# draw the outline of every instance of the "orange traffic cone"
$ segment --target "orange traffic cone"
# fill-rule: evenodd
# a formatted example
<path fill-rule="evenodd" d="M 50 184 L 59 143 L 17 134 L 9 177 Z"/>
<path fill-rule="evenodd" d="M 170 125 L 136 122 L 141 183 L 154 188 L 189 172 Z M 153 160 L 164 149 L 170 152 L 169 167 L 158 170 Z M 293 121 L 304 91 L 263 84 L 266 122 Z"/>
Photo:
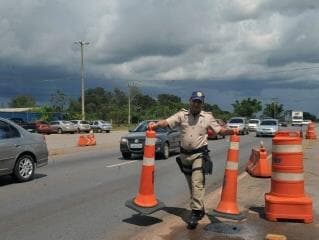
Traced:
<path fill-rule="evenodd" d="M 256 177 L 270 177 L 271 175 L 271 171 L 270 164 L 267 157 L 267 152 L 263 145 L 262 141 L 259 149 L 255 148 L 252 149 L 252 152 L 246 168 L 246 170 L 251 176 Z"/>
<path fill-rule="evenodd" d="M 91 134 L 86 136 L 88 140 L 88 146 L 91 146 L 96 145 L 96 139 L 94 135 L 95 134 Z"/>
<path fill-rule="evenodd" d="M 239 151 L 239 147 L 240 137 L 235 134 L 230 136 L 230 144 L 228 152 L 225 171 L 224 175 L 224 179 L 221 197 L 221 199 L 216 209 L 213 210 L 209 215 L 237 220 L 241 220 L 246 217 L 241 213 L 239 211 L 237 204 L 237 177 L 238 173 Z"/>
<path fill-rule="evenodd" d="M 152 129 L 146 131 L 146 139 L 144 149 L 144 155 L 143 160 L 142 171 L 141 175 L 140 182 L 139 192 L 135 198 L 126 202 L 126 206 L 140 213 L 140 214 L 147 215 L 159 210 L 163 208 L 164 204 L 158 200 L 156 198 L 154 191 L 154 184 L 155 166 L 154 168 L 155 160 L 155 149 L 156 133 Z"/>
<path fill-rule="evenodd" d="M 303 163 L 302 140 L 300 137 L 298 132 L 288 131 L 279 131 L 272 140 L 272 165 L 271 188 L 270 193 L 265 193 L 265 210 L 266 220 L 275 221 L 282 219 L 302 220 L 305 223 L 309 223 L 313 222 L 312 203 L 311 198 L 307 197 L 304 192 L 304 180 Z"/>
<path fill-rule="evenodd" d="M 86 136 L 82 135 L 80 135 L 78 139 L 78 146 L 82 146 L 81 147 L 89 145 L 88 144 L 88 140 Z"/>
<path fill-rule="evenodd" d="M 310 122 L 308 125 L 306 135 L 306 139 L 316 139 L 316 133 L 315 129 L 316 127 L 314 122 Z"/>

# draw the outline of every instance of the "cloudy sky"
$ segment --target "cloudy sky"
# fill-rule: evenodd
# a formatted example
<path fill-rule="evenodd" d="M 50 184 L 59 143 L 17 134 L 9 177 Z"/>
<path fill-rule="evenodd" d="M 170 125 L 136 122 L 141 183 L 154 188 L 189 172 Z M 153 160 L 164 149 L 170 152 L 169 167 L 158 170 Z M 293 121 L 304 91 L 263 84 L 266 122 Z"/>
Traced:
<path fill-rule="evenodd" d="M 177 95 L 187 100 L 192 90 L 202 90 L 206 94 L 208 103 L 217 104 L 225 110 L 232 110 L 231 102 L 249 97 L 257 98 L 265 103 L 275 100 L 283 104 L 285 109 L 292 109 L 308 111 L 318 116 L 319 82 L 319 0 L 199 0 L 90 0 L 0 0 L 0 103 L 6 103 L 13 96 L 20 94 L 33 94 L 39 103 L 47 102 L 51 94 L 58 89 L 75 98 L 80 95 L 80 47 L 73 42 L 83 40 L 90 43 L 84 50 L 86 87 L 102 86 L 109 90 L 117 87 L 127 92 L 127 82 L 135 82 L 144 93 L 154 96 L 164 92 Z"/>

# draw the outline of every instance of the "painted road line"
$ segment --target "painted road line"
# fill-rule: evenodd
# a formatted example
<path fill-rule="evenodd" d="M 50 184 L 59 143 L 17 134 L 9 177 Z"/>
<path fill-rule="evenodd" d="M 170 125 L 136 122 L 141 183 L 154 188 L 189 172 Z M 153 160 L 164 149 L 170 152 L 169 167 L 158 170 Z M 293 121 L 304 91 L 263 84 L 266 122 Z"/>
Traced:
<path fill-rule="evenodd" d="M 133 162 L 137 162 L 135 160 L 133 161 L 131 161 L 123 163 L 111 165 L 108 165 L 105 167 L 110 168 L 120 166 L 133 163 Z"/>

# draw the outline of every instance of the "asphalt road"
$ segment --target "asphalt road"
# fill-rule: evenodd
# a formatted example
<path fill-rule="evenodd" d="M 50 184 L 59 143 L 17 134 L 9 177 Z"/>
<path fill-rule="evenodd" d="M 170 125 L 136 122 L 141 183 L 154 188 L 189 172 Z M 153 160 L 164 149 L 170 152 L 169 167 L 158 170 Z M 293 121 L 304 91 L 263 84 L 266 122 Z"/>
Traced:
<path fill-rule="evenodd" d="M 142 159 L 123 160 L 117 146 L 106 149 L 98 149 L 88 152 L 83 151 L 71 154 L 51 156 L 48 167 L 37 169 L 36 180 L 25 183 L 16 183 L 9 177 L 0 177 L 0 190 L 1 194 L 0 203 L 0 225 L 1 239 L 17 239 L 21 240 L 48 239 L 84 240 L 91 239 L 128 239 L 141 229 L 147 228 L 147 226 L 161 222 L 162 216 L 188 207 L 188 191 L 184 177 L 180 172 L 173 156 L 166 160 L 156 160 L 155 191 L 158 199 L 164 202 L 170 211 L 163 210 L 146 217 L 137 216 L 135 212 L 125 207 L 125 201 L 134 197 L 138 190 Z M 228 138 L 209 141 L 211 156 L 214 161 L 214 174 L 207 177 L 207 191 L 212 191 L 222 184 L 225 162 L 229 143 Z M 253 133 L 241 137 L 240 148 L 240 169 L 243 170 L 248 160 L 252 147 L 259 145 L 260 140 L 263 140 L 267 150 L 271 151 L 271 138 L 256 138 Z"/>

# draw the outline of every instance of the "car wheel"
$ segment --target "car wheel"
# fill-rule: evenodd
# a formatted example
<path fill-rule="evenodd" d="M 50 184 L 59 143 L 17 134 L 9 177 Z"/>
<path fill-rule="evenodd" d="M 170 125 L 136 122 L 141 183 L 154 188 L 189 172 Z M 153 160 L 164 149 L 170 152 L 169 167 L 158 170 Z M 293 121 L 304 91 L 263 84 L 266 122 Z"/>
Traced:
<path fill-rule="evenodd" d="M 256 133 L 256 137 L 260 137 L 260 135 Z"/>
<path fill-rule="evenodd" d="M 131 153 L 129 152 L 122 152 L 122 155 L 123 159 L 130 159 L 131 157 Z"/>
<path fill-rule="evenodd" d="M 57 131 L 58 134 L 62 134 L 63 132 L 61 128 L 60 127 Z"/>
<path fill-rule="evenodd" d="M 106 133 L 110 133 L 110 130 L 106 130 Z"/>
<path fill-rule="evenodd" d="M 35 165 L 33 157 L 29 155 L 21 155 L 16 162 L 13 173 L 14 176 L 18 181 L 23 182 L 28 181 L 33 179 L 35 170 Z"/>
<path fill-rule="evenodd" d="M 168 159 L 169 157 L 169 148 L 168 143 L 165 143 L 163 147 L 162 157 L 165 159 Z"/>

